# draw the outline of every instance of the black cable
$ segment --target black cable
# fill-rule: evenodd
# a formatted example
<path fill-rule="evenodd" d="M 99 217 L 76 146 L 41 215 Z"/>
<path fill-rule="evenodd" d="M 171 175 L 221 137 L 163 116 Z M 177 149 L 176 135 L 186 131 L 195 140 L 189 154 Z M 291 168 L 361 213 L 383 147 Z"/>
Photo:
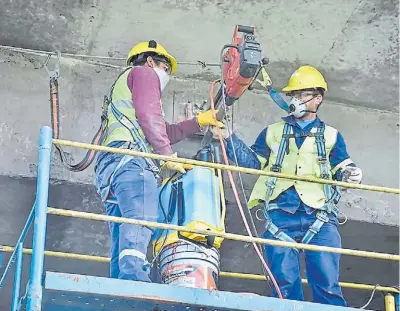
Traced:
<path fill-rule="evenodd" d="M 178 173 L 179 172 L 175 172 L 167 181 L 160 190 L 158 198 L 160 207 L 162 211 L 164 217 L 164 221 L 167 225 L 169 223 L 168 220 L 168 215 L 170 212 L 170 208 L 169 206 L 168 211 L 166 214 L 161 198 L 163 193 L 167 186 L 173 179 Z M 155 251 L 156 244 L 160 238 L 163 233 L 166 229 L 162 228 L 161 230 L 160 228 L 159 234 L 153 246 L 153 254 L 154 256 L 156 249 Z M 160 250 L 159 254 L 165 245 L 167 238 L 168 235 L 166 234 L 164 238 L 164 240 L 160 249 Z M 155 261 L 158 255 L 158 253 L 153 260 L 154 261 Z"/>

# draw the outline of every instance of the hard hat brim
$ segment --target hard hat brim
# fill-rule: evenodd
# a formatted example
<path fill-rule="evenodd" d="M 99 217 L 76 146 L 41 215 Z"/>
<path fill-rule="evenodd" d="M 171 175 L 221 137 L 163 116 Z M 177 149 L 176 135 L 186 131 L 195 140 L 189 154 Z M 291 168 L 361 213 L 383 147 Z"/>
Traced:
<path fill-rule="evenodd" d="M 167 52 L 163 52 L 155 48 L 147 48 L 143 51 L 139 53 L 153 52 L 168 59 L 171 65 L 171 75 L 175 73 L 177 69 L 177 60 L 172 55 Z M 130 66 L 132 59 L 136 54 L 132 55 L 130 55 L 130 56 L 127 60 L 127 66 Z"/>

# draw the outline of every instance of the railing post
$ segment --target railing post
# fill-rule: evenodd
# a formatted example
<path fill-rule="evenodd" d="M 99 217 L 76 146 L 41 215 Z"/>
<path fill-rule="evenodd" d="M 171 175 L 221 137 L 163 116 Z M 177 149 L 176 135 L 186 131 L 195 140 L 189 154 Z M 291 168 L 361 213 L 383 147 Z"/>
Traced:
<path fill-rule="evenodd" d="M 35 212 L 32 255 L 30 274 L 26 311 L 41 311 L 42 295 L 42 280 L 44 265 L 44 256 L 46 233 L 48 198 L 50 174 L 50 169 L 52 142 L 52 129 L 47 126 L 40 128 L 39 149 L 38 169 L 37 178 L 37 186 Z"/>
<path fill-rule="evenodd" d="M 385 296 L 385 311 L 395 311 L 395 299 L 393 295 L 389 293 L 388 292 Z"/>
<path fill-rule="evenodd" d="M 19 302 L 20 292 L 21 279 L 22 269 L 23 249 L 23 244 L 20 242 L 17 246 L 15 271 L 14 276 L 14 286 L 13 290 L 12 299 L 11 311 L 17 311 Z"/>

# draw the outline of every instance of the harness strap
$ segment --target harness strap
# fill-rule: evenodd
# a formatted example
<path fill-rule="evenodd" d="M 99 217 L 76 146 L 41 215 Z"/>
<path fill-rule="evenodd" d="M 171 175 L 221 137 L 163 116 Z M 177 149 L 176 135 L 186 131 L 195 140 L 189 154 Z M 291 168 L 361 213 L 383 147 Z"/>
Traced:
<path fill-rule="evenodd" d="M 101 190 L 97 191 L 101 197 L 103 202 L 113 203 L 114 204 L 118 204 L 118 202 L 116 198 L 114 198 L 110 199 L 111 186 L 113 182 L 115 175 L 120 168 L 121 168 L 133 158 L 133 156 L 128 155 L 124 155 L 121 159 L 111 175 L 109 179 L 108 186 L 107 186 Z"/>
<path fill-rule="evenodd" d="M 137 146 L 138 150 L 142 152 L 150 153 L 149 147 L 148 146 L 142 137 L 140 137 L 138 127 L 139 126 L 135 119 L 134 121 L 128 119 L 125 115 L 118 110 L 112 102 L 111 103 L 111 108 L 112 112 L 116 118 L 123 126 L 129 130 L 133 139 L 133 145 Z M 149 169 L 155 173 L 157 173 L 160 171 L 158 167 L 153 160 L 148 158 L 144 158 L 149 167 Z"/>
<path fill-rule="evenodd" d="M 280 144 L 276 161 L 274 165 L 272 165 L 271 170 L 274 172 L 280 173 L 285 154 L 285 150 L 287 153 L 287 149 L 289 144 L 289 136 L 291 129 L 290 125 L 286 123 L 283 130 L 283 135 L 284 139 L 281 140 Z M 269 198 L 270 198 L 274 190 L 276 185 L 277 177 L 273 176 L 266 183 L 267 188 L 267 192 L 265 200 L 265 204 L 268 205 Z"/>

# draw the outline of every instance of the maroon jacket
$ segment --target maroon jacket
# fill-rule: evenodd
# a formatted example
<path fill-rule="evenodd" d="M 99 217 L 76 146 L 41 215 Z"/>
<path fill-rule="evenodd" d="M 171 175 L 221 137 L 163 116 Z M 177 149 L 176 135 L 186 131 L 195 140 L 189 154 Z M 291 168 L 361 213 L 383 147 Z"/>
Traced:
<path fill-rule="evenodd" d="M 132 93 L 133 104 L 136 111 L 136 116 L 139 123 L 147 140 L 153 147 L 157 154 L 165 155 L 169 155 L 173 154 L 171 145 L 176 143 L 201 130 L 195 118 L 174 124 L 169 124 L 164 121 L 160 104 L 161 100 L 161 94 L 159 78 L 153 69 L 147 66 L 140 66 L 132 69 L 128 76 L 128 86 Z"/>

